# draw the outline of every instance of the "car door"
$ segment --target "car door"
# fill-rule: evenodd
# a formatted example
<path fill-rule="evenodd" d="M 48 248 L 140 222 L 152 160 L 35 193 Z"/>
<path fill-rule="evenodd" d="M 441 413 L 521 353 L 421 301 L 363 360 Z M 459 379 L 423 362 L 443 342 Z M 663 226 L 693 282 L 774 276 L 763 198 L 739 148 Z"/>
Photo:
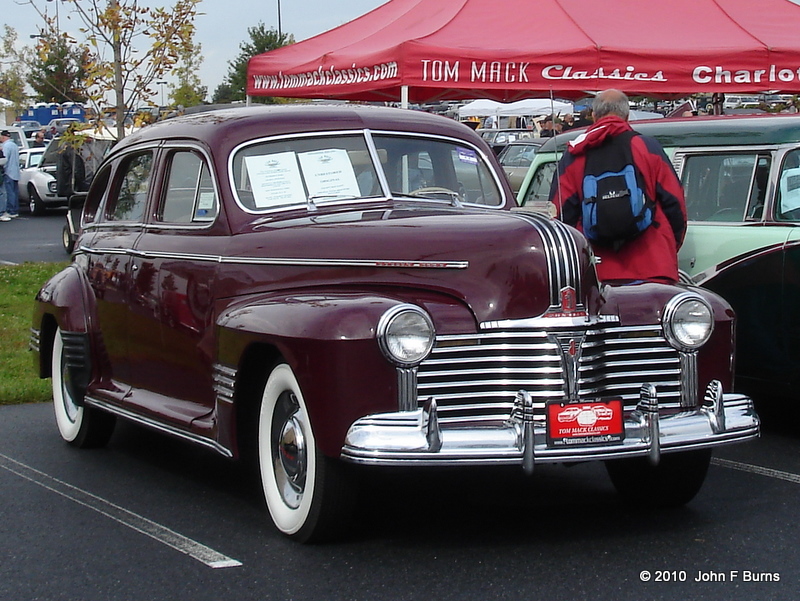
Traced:
<path fill-rule="evenodd" d="M 198 420 L 194 427 L 199 432 L 211 428 L 211 414 L 215 400 L 212 379 L 214 348 L 214 333 L 212 288 L 221 256 L 228 239 L 226 226 L 217 220 L 219 209 L 219 196 L 207 156 L 199 147 L 184 146 L 164 147 L 159 154 L 156 192 L 153 198 L 153 207 L 141 236 L 137 239 L 133 259 L 137 276 L 132 298 L 132 367 L 135 376 L 132 402 L 180 426 L 189 427 Z"/>
<path fill-rule="evenodd" d="M 87 223 L 86 233 L 80 239 L 80 252 L 87 256 L 89 280 L 95 296 L 97 326 L 102 338 L 102 352 L 104 356 L 105 374 L 100 392 L 119 402 L 127 393 L 134 379 L 131 360 L 131 312 L 130 299 L 142 285 L 142 274 L 138 272 L 132 260 L 132 253 L 143 230 L 143 221 L 150 185 L 153 151 L 146 150 L 131 153 L 116 161 L 113 176 L 111 167 L 105 168 L 92 192 L 106 187 L 105 199 L 95 213 L 93 198 L 88 201 L 89 207 L 83 218 Z"/>

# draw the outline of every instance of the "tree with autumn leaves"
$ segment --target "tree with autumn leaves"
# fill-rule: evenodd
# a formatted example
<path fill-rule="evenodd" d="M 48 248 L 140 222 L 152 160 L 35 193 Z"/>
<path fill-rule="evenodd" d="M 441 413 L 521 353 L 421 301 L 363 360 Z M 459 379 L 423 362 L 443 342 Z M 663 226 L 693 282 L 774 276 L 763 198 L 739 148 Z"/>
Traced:
<path fill-rule="evenodd" d="M 102 116 L 102 106 L 113 106 L 117 138 L 125 137 L 125 119 L 134 108 L 147 104 L 156 93 L 156 82 L 180 66 L 181 60 L 188 56 L 196 57 L 197 47 L 194 43 L 195 26 L 194 22 L 200 0 L 176 0 L 173 6 L 166 8 L 152 8 L 140 6 L 135 0 L 63 0 L 61 14 L 79 21 L 79 34 L 69 34 L 62 30 L 57 18 L 48 15 L 41 0 L 27 0 L 42 18 L 44 26 L 38 38 L 37 51 L 41 63 L 67 48 L 81 70 L 70 100 L 83 98 Z"/>

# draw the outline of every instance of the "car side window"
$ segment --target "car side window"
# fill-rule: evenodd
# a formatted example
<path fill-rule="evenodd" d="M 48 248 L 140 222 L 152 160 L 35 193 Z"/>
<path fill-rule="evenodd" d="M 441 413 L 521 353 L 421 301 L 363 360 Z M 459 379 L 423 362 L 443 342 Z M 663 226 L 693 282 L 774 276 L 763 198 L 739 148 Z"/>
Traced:
<path fill-rule="evenodd" d="M 82 216 L 82 222 L 85 224 L 91 223 L 95 221 L 98 209 L 103 198 L 104 193 L 107 188 L 111 172 L 111 165 L 106 165 L 96 175 L 89 190 L 84 206 Z"/>
<path fill-rule="evenodd" d="M 762 212 L 766 193 L 766 175 L 769 169 L 769 156 L 752 153 L 715 153 L 711 154 L 687 155 L 682 172 L 682 182 L 686 199 L 687 214 L 690 221 L 743 221 L 747 218 L 758 218 Z"/>
<path fill-rule="evenodd" d="M 208 165 L 202 156 L 194 151 L 176 151 L 170 156 L 166 187 L 157 215 L 158 220 L 165 223 L 185 224 L 210 222 L 214 220 L 218 211 L 218 199 Z"/>
<path fill-rule="evenodd" d="M 800 149 L 795 149 L 786 154 L 782 165 L 778 183 L 776 219 L 783 221 L 800 221 Z"/>
<path fill-rule="evenodd" d="M 549 199 L 550 191 L 557 164 L 554 162 L 548 162 L 539 165 L 530 182 L 525 196 L 522 203 L 523 206 L 539 202 L 547 202 Z"/>
<path fill-rule="evenodd" d="M 111 221 L 127 221 L 140 222 L 144 217 L 151 177 L 153 158 L 151 152 L 144 152 L 125 158 L 118 171 L 114 189 L 108 200 L 106 211 L 106 218 Z"/>

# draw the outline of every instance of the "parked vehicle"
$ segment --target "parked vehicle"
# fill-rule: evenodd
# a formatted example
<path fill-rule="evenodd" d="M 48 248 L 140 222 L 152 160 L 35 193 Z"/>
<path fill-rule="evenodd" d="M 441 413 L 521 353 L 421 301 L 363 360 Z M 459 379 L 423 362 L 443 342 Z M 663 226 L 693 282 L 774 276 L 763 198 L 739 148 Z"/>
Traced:
<path fill-rule="evenodd" d="M 32 148 L 24 148 L 19 150 L 20 172 L 20 178 L 18 183 L 19 197 L 20 202 L 27 203 L 29 202 L 28 184 L 33 173 L 37 168 L 43 156 L 45 148 Z"/>
<path fill-rule="evenodd" d="M 513 192 L 517 193 L 527 173 L 536 152 L 541 146 L 545 139 L 538 138 L 536 139 L 528 139 L 512 142 L 505 146 L 498 156 L 498 160 L 507 176 Z"/>
<path fill-rule="evenodd" d="M 27 136 L 25 130 L 19 127 L 11 126 L 12 127 L 2 128 L 7 130 L 12 141 L 14 141 L 20 149 L 24 149 L 31 146 L 31 141 Z"/>
<path fill-rule="evenodd" d="M 54 136 L 59 136 L 65 133 L 70 126 L 79 125 L 84 122 L 77 118 L 57 118 L 50 121 L 47 126 L 47 130 Z"/>
<path fill-rule="evenodd" d="M 632 123 L 634 129 L 659 139 L 681 177 L 686 197 L 689 222 L 687 235 L 679 254 L 679 265 L 688 281 L 719 293 L 731 303 L 738 316 L 736 378 L 737 389 L 762 399 L 773 397 L 793 397 L 800 383 L 800 317 L 796 309 L 800 302 L 800 281 L 795 272 L 800 263 L 800 115 L 776 115 L 772 116 L 725 116 Z M 552 211 L 547 202 L 556 160 L 556 143 L 561 153 L 568 140 L 576 134 L 569 132 L 542 146 L 537 154 L 517 198 L 521 204 Z"/>
<path fill-rule="evenodd" d="M 697 287 L 647 282 L 615 287 L 599 285 L 586 239 L 557 220 L 513 209 L 514 199 L 491 150 L 474 132 L 445 117 L 382 107 L 272 105 L 178 117 L 143 128 L 116 145 L 100 167 L 87 196 L 72 264 L 44 285 L 36 299 L 31 342 L 40 376 L 51 377 L 56 418 L 61 437 L 78 448 L 106 444 L 116 417 L 131 420 L 234 458 L 254 458 L 271 518 L 281 532 L 299 541 L 322 540 L 345 528 L 356 497 L 355 467 L 517 465 L 530 473 L 538 463 L 603 460 L 619 493 L 646 506 L 686 504 L 703 484 L 713 447 L 757 437 L 758 419 L 749 398 L 732 393 L 734 317 L 729 305 L 714 293 Z"/>
<path fill-rule="evenodd" d="M 535 131 L 526 129 L 476 129 L 477 133 L 488 143 L 496 155 L 499 155 L 505 146 L 512 142 L 518 140 L 535 139 Z"/>
<path fill-rule="evenodd" d="M 78 156 L 80 160 L 78 179 L 82 180 L 80 186 L 86 191 L 98 165 L 115 141 L 112 136 L 92 131 L 80 136 L 85 142 L 69 141 L 63 138 L 57 138 L 49 143 L 37 167 L 29 170 L 25 175 L 26 181 L 24 191 L 21 195 L 21 201 L 29 203 L 30 213 L 37 216 L 45 214 L 48 209 L 67 207 L 70 196 L 75 190 L 72 180 L 75 169 L 72 165 Z M 73 143 L 80 147 L 77 151 L 72 147 Z M 59 170 L 63 175 L 59 181 Z"/>
<path fill-rule="evenodd" d="M 758 108 L 761 103 L 760 97 L 754 96 L 726 95 L 723 104 L 723 109 L 754 108 Z"/>

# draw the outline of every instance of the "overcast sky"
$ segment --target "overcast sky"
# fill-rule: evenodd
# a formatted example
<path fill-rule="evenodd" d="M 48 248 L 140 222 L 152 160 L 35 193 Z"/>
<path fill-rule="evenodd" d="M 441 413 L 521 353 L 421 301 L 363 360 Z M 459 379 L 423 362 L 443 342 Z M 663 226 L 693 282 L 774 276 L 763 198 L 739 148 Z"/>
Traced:
<path fill-rule="evenodd" d="M 201 44 L 204 60 L 199 73 L 202 82 L 208 89 L 209 99 L 228 71 L 228 62 L 236 58 L 241 43 L 248 39 L 247 29 L 262 22 L 268 27 L 277 27 L 278 0 L 201 0 L 198 11 L 203 15 L 198 16 L 195 24 L 197 31 L 195 41 Z M 280 0 L 281 32 L 293 34 L 298 41 L 314 36 L 358 17 L 385 3 L 388 0 Z M 24 0 L 2 0 L 1 18 L 4 23 L 17 31 L 21 44 L 31 44 L 30 34 L 37 33 L 42 24 L 35 10 Z M 49 8 L 50 14 L 54 15 L 55 2 L 59 3 L 59 19 L 62 29 L 77 31 L 76 18 L 68 19 L 69 3 L 57 0 L 34 0 L 38 6 Z M 168 7 L 174 4 L 174 0 L 140 0 L 139 5 Z"/>

